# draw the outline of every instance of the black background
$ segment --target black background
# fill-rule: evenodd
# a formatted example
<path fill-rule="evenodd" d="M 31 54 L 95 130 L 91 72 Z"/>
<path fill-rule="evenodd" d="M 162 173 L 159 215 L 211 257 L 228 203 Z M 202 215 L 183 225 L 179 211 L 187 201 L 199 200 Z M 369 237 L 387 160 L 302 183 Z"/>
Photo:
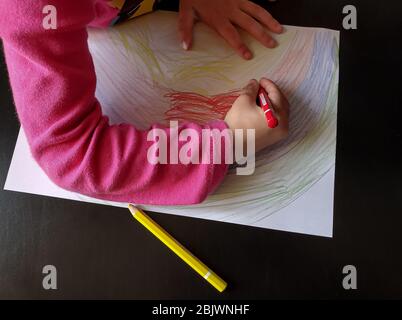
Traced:
<path fill-rule="evenodd" d="M 402 298 L 402 136 L 401 99 L 402 45 L 402 7 L 399 1 L 346 1 L 280 0 L 275 3 L 263 2 L 272 14 L 283 24 L 327 27 L 341 30 L 340 45 L 340 72 L 334 225 L 334 237 L 331 239 L 154 213 L 150 215 L 229 283 L 228 289 L 221 295 L 201 278 L 133 219 L 128 210 L 0 190 L 0 298 L 47 299 L 75 298 L 136 299 L 248 299 L 283 298 Z M 19 127 L 9 87 L 4 59 L 1 53 L 0 104 L 0 186 L 4 185 Z M 43 290 L 42 285 L 42 267 L 48 264 L 56 265 L 58 273 L 58 290 Z M 342 30 L 342 7 L 350 3 L 357 7 L 358 30 Z M 342 267 L 349 264 L 357 267 L 357 290 L 344 290 L 342 286 Z M 164 6 L 171 9 L 176 6 L 173 1 Z"/>

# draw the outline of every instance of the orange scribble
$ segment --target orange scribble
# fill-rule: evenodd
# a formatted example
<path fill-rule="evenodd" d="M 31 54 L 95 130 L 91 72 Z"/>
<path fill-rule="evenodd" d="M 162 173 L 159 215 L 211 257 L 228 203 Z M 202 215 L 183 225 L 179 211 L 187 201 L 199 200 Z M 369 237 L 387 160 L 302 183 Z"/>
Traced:
<path fill-rule="evenodd" d="M 171 91 L 164 96 L 171 100 L 171 108 L 165 112 L 165 120 L 172 121 L 170 120 L 195 122 L 201 124 L 207 123 L 207 122 L 212 120 L 223 119 L 234 102 L 240 94 L 239 90 L 211 96 L 203 96 L 203 95 L 191 92 L 185 92 Z"/>

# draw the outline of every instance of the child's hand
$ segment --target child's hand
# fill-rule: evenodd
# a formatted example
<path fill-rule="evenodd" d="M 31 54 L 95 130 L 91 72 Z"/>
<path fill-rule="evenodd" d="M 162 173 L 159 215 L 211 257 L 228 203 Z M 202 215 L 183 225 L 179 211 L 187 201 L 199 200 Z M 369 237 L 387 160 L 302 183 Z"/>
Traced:
<path fill-rule="evenodd" d="M 238 26 L 251 34 L 255 38 L 268 48 L 272 48 L 276 46 L 276 41 L 263 29 L 266 28 L 275 33 L 281 33 L 283 29 L 279 22 L 272 17 L 266 10 L 250 1 L 246 0 L 180 0 L 179 19 L 179 29 L 183 44 L 184 49 L 190 49 L 192 42 L 192 32 L 196 16 L 220 34 L 237 53 L 245 59 L 252 59 L 252 54 L 242 40 L 235 26 Z"/>
<path fill-rule="evenodd" d="M 274 113 L 277 118 L 279 123 L 277 127 L 273 129 L 269 128 L 262 108 L 255 105 L 259 87 L 259 83 L 255 80 L 251 80 L 243 90 L 243 92 L 234 103 L 224 119 L 230 129 L 255 129 L 255 150 L 259 151 L 270 145 L 271 145 L 286 137 L 288 133 L 289 103 L 286 98 L 275 84 L 270 80 L 263 78 L 260 81 L 260 85 L 266 90 L 273 105 Z M 243 132 L 243 143 L 246 144 L 246 132 Z"/>

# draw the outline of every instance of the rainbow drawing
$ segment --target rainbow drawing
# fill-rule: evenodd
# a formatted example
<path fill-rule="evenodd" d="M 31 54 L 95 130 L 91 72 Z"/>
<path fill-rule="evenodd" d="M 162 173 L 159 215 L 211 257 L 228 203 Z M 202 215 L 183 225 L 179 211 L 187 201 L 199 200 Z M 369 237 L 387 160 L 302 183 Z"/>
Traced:
<path fill-rule="evenodd" d="M 248 176 L 237 176 L 234 171 L 229 173 L 222 186 L 203 203 L 195 206 L 175 207 L 143 207 L 155 211 L 260 227 L 327 236 L 332 236 L 333 200 L 337 112 L 339 31 L 325 29 L 286 26 L 286 33 L 276 37 L 280 45 L 272 50 L 265 48 L 246 34 L 241 34 L 254 53 L 254 59 L 244 62 L 207 26 L 200 24 L 196 25 L 194 45 L 192 51 L 185 51 L 180 47 L 176 29 L 177 14 L 169 12 L 155 12 L 107 30 L 90 30 L 89 43 L 98 79 L 96 93 L 104 111 L 112 123 L 130 122 L 143 129 L 156 122 L 167 124 L 172 120 L 204 123 L 213 119 L 223 119 L 239 92 L 249 79 L 265 76 L 277 82 L 287 96 L 291 105 L 290 134 L 287 139 L 257 154 L 255 174 Z M 53 185 L 31 164 L 28 177 L 43 181 L 42 188 L 34 188 L 26 182 L 14 182 L 9 173 L 8 189 L 105 204 L 123 206 L 127 204 L 103 201 L 68 192 Z M 29 157 L 24 150 L 24 138 L 21 132 L 14 157 Z"/>

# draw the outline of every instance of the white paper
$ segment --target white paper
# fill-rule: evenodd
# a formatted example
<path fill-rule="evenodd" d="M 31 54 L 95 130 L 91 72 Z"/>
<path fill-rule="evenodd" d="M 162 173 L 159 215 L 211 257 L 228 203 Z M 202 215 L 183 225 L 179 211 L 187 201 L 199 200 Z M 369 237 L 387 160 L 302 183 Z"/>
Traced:
<path fill-rule="evenodd" d="M 91 30 L 89 42 L 97 74 L 97 88 L 96 95 L 102 105 L 103 112 L 109 116 L 112 123 L 129 122 L 144 130 L 154 121 L 168 124 L 168 120 L 194 120 L 191 113 L 176 108 L 169 95 L 190 92 L 207 97 L 241 89 L 249 79 L 265 76 L 277 82 L 287 96 L 291 104 L 290 134 L 287 139 L 257 155 L 255 173 L 250 176 L 238 176 L 233 172 L 229 173 L 221 187 L 202 204 L 194 206 L 157 207 L 142 206 L 142 208 L 155 211 L 293 232 L 332 237 L 332 232 L 338 78 L 338 54 L 339 32 L 326 29 L 293 27 L 288 25 L 285 33 L 276 38 L 280 44 L 275 50 L 266 49 L 248 35 L 241 34 L 256 56 L 250 61 L 243 61 L 214 32 L 204 25 L 197 23 L 194 45 L 191 51 L 185 51 L 180 47 L 176 29 L 177 17 L 176 13 L 156 12 L 108 30 Z M 124 207 L 128 204 L 104 201 L 87 197 L 61 189 L 51 182 L 31 157 L 25 135 L 21 129 L 4 189 L 36 194 Z M 196 116 L 200 122 L 219 117 L 212 106 Z"/>

